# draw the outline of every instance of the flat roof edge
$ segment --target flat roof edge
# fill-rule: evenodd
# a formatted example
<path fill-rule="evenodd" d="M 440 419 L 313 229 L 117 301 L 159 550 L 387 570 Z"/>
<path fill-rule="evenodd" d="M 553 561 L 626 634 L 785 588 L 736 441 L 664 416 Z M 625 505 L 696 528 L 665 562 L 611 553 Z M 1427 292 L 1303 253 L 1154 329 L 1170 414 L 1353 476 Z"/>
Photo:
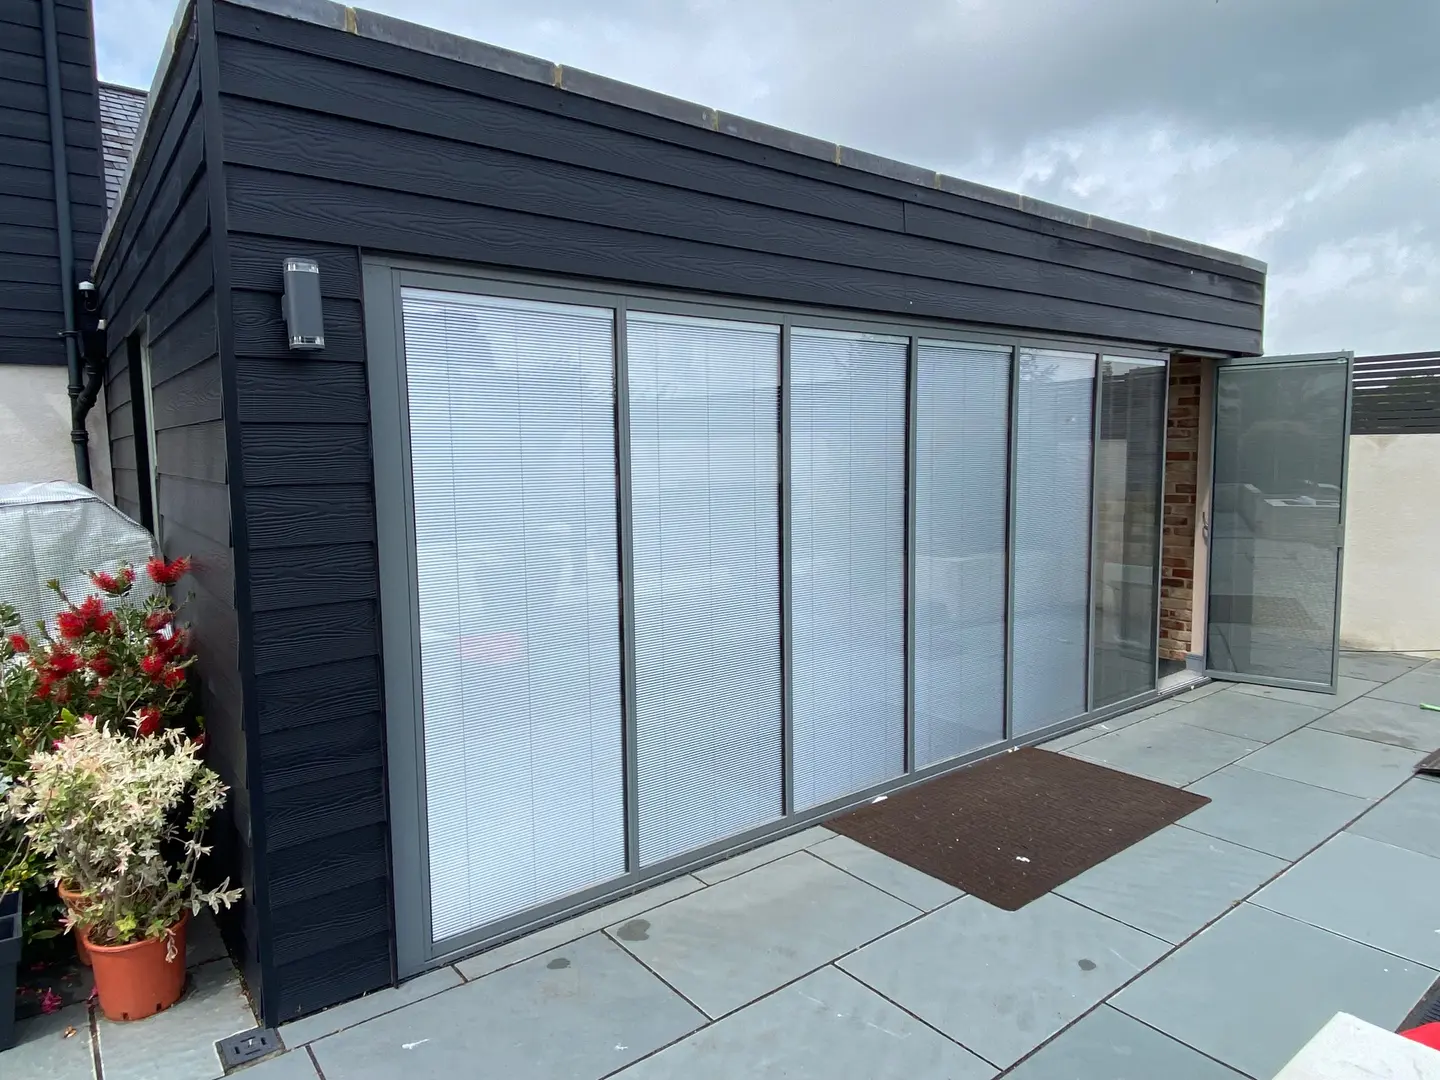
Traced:
<path fill-rule="evenodd" d="M 1265 273 L 1268 264 L 1253 257 L 1120 222 L 958 178 L 738 116 L 638 86 L 401 19 L 328 0 L 224 0 L 234 5 L 317 25 L 559 88 L 576 94 L 880 176 L 1023 212 L 1028 214 Z M 182 0 L 149 95 L 153 104 L 193 0 Z M 127 195 L 129 176 L 149 123 L 149 104 L 132 149 L 131 164 L 96 253 L 95 268 L 105 252 L 111 227 Z"/>

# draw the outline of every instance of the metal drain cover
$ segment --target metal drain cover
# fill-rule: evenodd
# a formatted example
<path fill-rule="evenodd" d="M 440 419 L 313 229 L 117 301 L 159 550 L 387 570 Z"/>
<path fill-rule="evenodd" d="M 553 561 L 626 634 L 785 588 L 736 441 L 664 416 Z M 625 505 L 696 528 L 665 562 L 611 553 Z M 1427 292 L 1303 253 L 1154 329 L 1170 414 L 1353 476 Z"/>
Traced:
<path fill-rule="evenodd" d="M 227 1073 L 234 1069 L 283 1050 L 283 1046 L 274 1028 L 254 1028 L 218 1041 L 216 1045 L 223 1067 Z"/>

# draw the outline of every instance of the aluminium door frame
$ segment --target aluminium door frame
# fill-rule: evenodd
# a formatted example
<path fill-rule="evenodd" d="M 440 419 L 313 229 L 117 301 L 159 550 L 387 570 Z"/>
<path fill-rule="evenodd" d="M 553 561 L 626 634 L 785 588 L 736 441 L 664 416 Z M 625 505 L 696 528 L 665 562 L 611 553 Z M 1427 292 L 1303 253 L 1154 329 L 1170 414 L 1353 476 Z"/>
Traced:
<path fill-rule="evenodd" d="M 1348 472 L 1352 415 L 1354 350 L 1338 350 L 1333 352 L 1254 356 L 1217 359 L 1215 384 L 1210 415 L 1212 458 L 1210 481 L 1211 497 L 1211 533 L 1206 552 L 1207 581 L 1204 676 L 1216 680 L 1332 694 L 1338 694 L 1341 610 L 1348 501 Z M 1218 470 L 1214 463 L 1219 417 L 1219 372 L 1223 368 L 1282 367 L 1343 361 L 1345 368 L 1345 384 L 1340 482 L 1340 499 L 1336 549 L 1336 573 L 1331 653 L 1331 683 L 1326 686 L 1311 681 L 1267 677 L 1213 669 L 1210 665 L 1209 626 L 1213 613 L 1208 594 L 1213 585 L 1215 483 Z"/>
<path fill-rule="evenodd" d="M 402 978 L 443 965 L 863 804 L 1008 749 L 1037 743 L 1168 695 L 1155 691 L 1015 736 L 1012 728 L 1016 417 L 1021 348 L 1051 349 L 1091 354 L 1099 365 L 1101 356 L 1169 361 L 1163 349 L 1033 333 L 1007 334 L 957 323 L 688 294 L 616 284 L 501 272 L 477 267 L 366 255 L 363 261 L 365 328 L 374 463 L 387 740 L 387 773 L 397 969 Z M 782 641 L 782 714 L 786 795 L 779 818 L 642 868 L 639 864 L 636 789 L 632 522 L 617 522 L 624 761 L 627 871 L 616 877 L 437 942 L 432 939 L 418 623 L 418 590 L 401 293 L 407 287 L 606 308 L 615 312 L 615 347 L 617 514 L 626 514 L 629 491 L 628 358 L 624 318 L 630 311 L 765 323 L 781 327 L 780 403 L 789 404 L 790 329 L 804 327 L 908 338 L 904 597 L 906 601 L 906 772 L 854 793 L 797 811 L 792 805 L 787 678 L 788 646 Z M 1005 714 L 1002 738 L 985 746 L 919 768 L 914 760 L 914 462 L 918 428 L 913 413 L 918 385 L 918 351 L 921 340 L 999 346 L 1010 351 L 1006 528 Z M 781 408 L 779 452 L 782 633 L 788 641 L 789 410 Z"/>

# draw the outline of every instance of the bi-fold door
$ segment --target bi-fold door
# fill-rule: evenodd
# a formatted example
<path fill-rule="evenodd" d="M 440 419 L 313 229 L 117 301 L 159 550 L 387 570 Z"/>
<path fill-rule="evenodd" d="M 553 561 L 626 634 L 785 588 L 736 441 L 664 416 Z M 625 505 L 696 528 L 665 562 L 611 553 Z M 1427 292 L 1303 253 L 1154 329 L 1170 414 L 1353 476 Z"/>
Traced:
<path fill-rule="evenodd" d="M 398 953 L 403 972 L 750 840 L 1078 719 L 1090 709 L 1153 690 L 1165 361 L 1048 349 L 945 331 L 445 276 L 370 265 L 366 290 L 381 551 Z"/>

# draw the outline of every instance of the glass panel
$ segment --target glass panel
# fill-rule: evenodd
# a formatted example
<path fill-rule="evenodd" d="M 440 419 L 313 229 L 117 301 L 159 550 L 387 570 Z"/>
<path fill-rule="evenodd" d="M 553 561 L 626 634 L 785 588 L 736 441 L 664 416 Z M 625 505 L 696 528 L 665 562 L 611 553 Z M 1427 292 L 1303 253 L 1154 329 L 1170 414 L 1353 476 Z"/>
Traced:
<path fill-rule="evenodd" d="M 1021 349 L 1016 427 L 1015 540 L 1013 655 L 1013 734 L 1024 734 L 1079 715 L 1086 711 L 1087 643 L 1089 618 L 1090 496 L 1095 355 Z"/>
<path fill-rule="evenodd" d="M 915 738 L 917 765 L 921 767 L 1000 741 L 1004 733 L 1008 437 L 1011 349 L 921 340 L 918 351 L 916 487 Z"/>
<path fill-rule="evenodd" d="M 780 327 L 631 313 L 627 317 L 633 540 L 640 862 L 650 864 L 775 819 L 782 812 L 782 759 L 778 467 Z"/>
<path fill-rule="evenodd" d="M 1331 685 L 1333 678 L 1341 487 L 1343 476 L 1347 366 L 1343 360 L 1256 366 L 1223 366 L 1217 370 L 1213 531 L 1209 583 L 1207 665 L 1214 671 Z"/>
<path fill-rule="evenodd" d="M 836 799 L 903 773 L 905 744 L 905 509 L 908 340 L 796 328 L 791 337 L 791 600 L 794 803 L 799 809 Z"/>
<path fill-rule="evenodd" d="M 612 312 L 409 289 L 402 294 L 415 519 L 432 931 L 437 941 L 618 875 L 625 870 L 615 465 Z"/>
<path fill-rule="evenodd" d="M 1161 534 L 1161 492 L 1167 371 L 1164 362 L 1105 357 L 1101 362 L 1099 437 L 1095 450 L 1095 547 L 1093 564 L 1092 707 L 1104 706 L 1155 688 L 1158 650 L 1156 586 Z"/>

